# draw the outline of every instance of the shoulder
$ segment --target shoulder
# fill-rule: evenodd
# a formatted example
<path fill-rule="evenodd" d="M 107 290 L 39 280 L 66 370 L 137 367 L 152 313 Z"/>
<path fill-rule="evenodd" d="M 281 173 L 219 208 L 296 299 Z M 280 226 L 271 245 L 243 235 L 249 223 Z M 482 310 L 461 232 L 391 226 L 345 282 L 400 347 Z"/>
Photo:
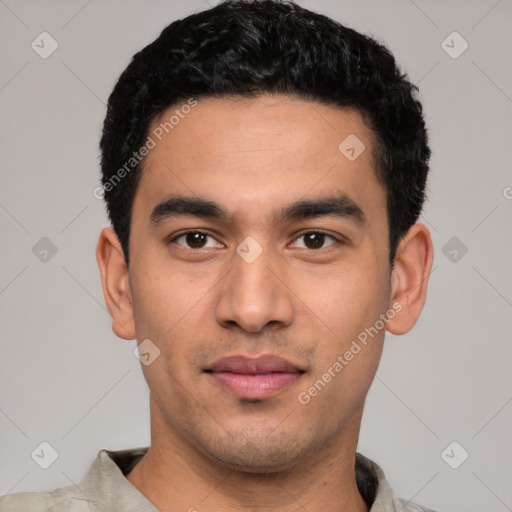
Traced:
<path fill-rule="evenodd" d="M 76 488 L 73 486 L 57 489 L 51 492 L 26 492 L 16 493 L 0 496 L 0 512 L 47 512 L 51 510 L 53 512 L 93 512 L 89 504 L 89 500 L 85 496 L 76 494 Z"/>
<path fill-rule="evenodd" d="M 9 494 L 0 497 L 0 512 L 96 512 L 100 510 L 112 510 L 112 502 L 117 504 L 116 510 L 156 510 L 148 500 L 141 494 L 125 479 L 124 474 L 129 472 L 146 452 L 148 448 L 141 448 L 132 450 L 116 451 L 101 450 L 90 466 L 84 478 L 77 484 L 55 489 L 49 492 L 24 492 Z"/>
<path fill-rule="evenodd" d="M 24 510 L 32 512 L 46 511 L 51 505 L 51 493 L 45 492 L 23 492 L 21 493 L 8 494 L 0 497 L 0 512 L 20 512 Z"/>

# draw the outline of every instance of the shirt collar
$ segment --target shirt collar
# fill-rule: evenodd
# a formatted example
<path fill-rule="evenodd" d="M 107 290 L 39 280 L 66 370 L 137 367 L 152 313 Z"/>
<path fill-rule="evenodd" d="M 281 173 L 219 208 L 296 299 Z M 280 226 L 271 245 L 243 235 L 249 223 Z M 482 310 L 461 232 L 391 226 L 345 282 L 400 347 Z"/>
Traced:
<path fill-rule="evenodd" d="M 93 511 L 98 512 L 158 512 L 157 508 L 124 477 L 137 463 L 147 451 L 147 447 L 132 450 L 116 451 L 101 450 L 81 482 L 80 487 L 94 506 Z"/>

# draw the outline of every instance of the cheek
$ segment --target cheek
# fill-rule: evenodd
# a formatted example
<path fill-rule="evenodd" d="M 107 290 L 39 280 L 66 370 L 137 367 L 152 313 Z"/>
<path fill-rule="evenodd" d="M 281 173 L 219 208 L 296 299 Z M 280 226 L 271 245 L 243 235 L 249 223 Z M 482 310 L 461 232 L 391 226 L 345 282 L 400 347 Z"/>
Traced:
<path fill-rule="evenodd" d="M 388 308 L 389 277 L 386 270 L 374 264 L 364 265 L 354 263 L 338 270 L 314 285 L 314 280 L 301 290 L 303 295 L 308 297 L 305 301 L 317 318 L 312 319 L 317 327 L 309 325 L 309 332 L 314 333 L 317 349 L 317 359 L 304 391 L 309 396 L 309 391 L 319 399 L 314 401 L 320 409 L 331 409 L 333 403 L 340 403 L 348 411 L 355 411 L 361 404 L 371 384 L 381 356 L 385 330 L 379 316 Z"/>
<path fill-rule="evenodd" d="M 295 283 L 296 295 L 301 298 L 322 329 L 340 340 L 340 349 L 347 338 L 356 336 L 363 329 L 372 325 L 387 306 L 390 286 L 388 274 L 373 264 L 363 265 L 355 263 L 347 263 L 324 274 L 306 275 Z"/>
<path fill-rule="evenodd" d="M 190 322 L 190 318 L 197 314 L 197 310 L 201 310 L 202 300 L 207 296 L 210 286 L 210 280 L 207 275 L 202 276 L 192 275 L 190 269 L 176 262 L 172 262 L 164 250 L 159 249 L 139 254 L 137 259 L 133 263 L 133 276 L 131 276 L 134 301 L 134 315 L 138 339 L 142 336 L 165 340 L 170 336 L 178 325 L 183 322 Z"/>
<path fill-rule="evenodd" d="M 151 366 L 142 366 L 145 376 L 151 389 L 158 390 L 164 380 L 166 392 L 172 392 L 175 383 L 179 388 L 179 383 L 195 378 L 190 366 L 193 350 L 212 337 L 209 330 L 213 325 L 213 317 L 211 300 L 212 284 L 216 280 L 211 272 L 193 273 L 178 264 L 170 265 L 164 254 L 153 257 L 139 258 L 136 269 L 144 269 L 135 273 L 132 282 L 134 301 L 133 309 L 138 342 L 147 339 L 154 343 L 159 351 L 159 356 Z"/>

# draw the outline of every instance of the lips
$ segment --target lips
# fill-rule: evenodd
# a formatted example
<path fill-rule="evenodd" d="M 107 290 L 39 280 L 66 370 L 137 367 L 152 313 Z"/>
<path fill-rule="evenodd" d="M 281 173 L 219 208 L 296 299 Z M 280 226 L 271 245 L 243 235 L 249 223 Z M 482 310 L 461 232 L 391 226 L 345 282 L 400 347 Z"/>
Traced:
<path fill-rule="evenodd" d="M 260 400 L 274 396 L 295 383 L 304 372 L 289 361 L 273 355 L 264 355 L 254 358 L 243 356 L 233 356 L 222 358 L 214 362 L 205 372 L 220 386 L 229 393 L 239 398 L 250 400 Z"/>

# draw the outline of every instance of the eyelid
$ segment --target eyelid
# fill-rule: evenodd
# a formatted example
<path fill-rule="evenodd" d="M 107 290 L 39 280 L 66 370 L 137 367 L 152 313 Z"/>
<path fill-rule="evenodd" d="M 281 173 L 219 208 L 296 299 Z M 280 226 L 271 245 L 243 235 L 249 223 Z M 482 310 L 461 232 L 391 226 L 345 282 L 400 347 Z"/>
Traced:
<path fill-rule="evenodd" d="M 314 251 L 319 252 L 332 246 L 336 244 L 343 244 L 348 242 L 342 235 L 335 235 L 331 233 L 325 231 L 321 229 L 309 229 L 299 233 L 299 234 L 295 235 L 292 243 L 294 243 L 299 239 L 309 234 L 320 234 L 330 238 L 335 241 L 334 242 L 325 247 L 318 249 L 312 249 L 306 248 L 304 249 Z"/>
<path fill-rule="evenodd" d="M 169 237 L 167 243 L 175 243 L 183 248 L 188 249 L 195 251 L 200 251 L 209 248 L 202 248 L 196 249 L 177 243 L 176 240 L 191 233 L 196 234 L 201 234 L 211 238 L 216 241 L 219 245 L 223 245 L 217 238 L 217 237 L 207 230 L 201 229 L 189 229 L 174 234 Z"/>

